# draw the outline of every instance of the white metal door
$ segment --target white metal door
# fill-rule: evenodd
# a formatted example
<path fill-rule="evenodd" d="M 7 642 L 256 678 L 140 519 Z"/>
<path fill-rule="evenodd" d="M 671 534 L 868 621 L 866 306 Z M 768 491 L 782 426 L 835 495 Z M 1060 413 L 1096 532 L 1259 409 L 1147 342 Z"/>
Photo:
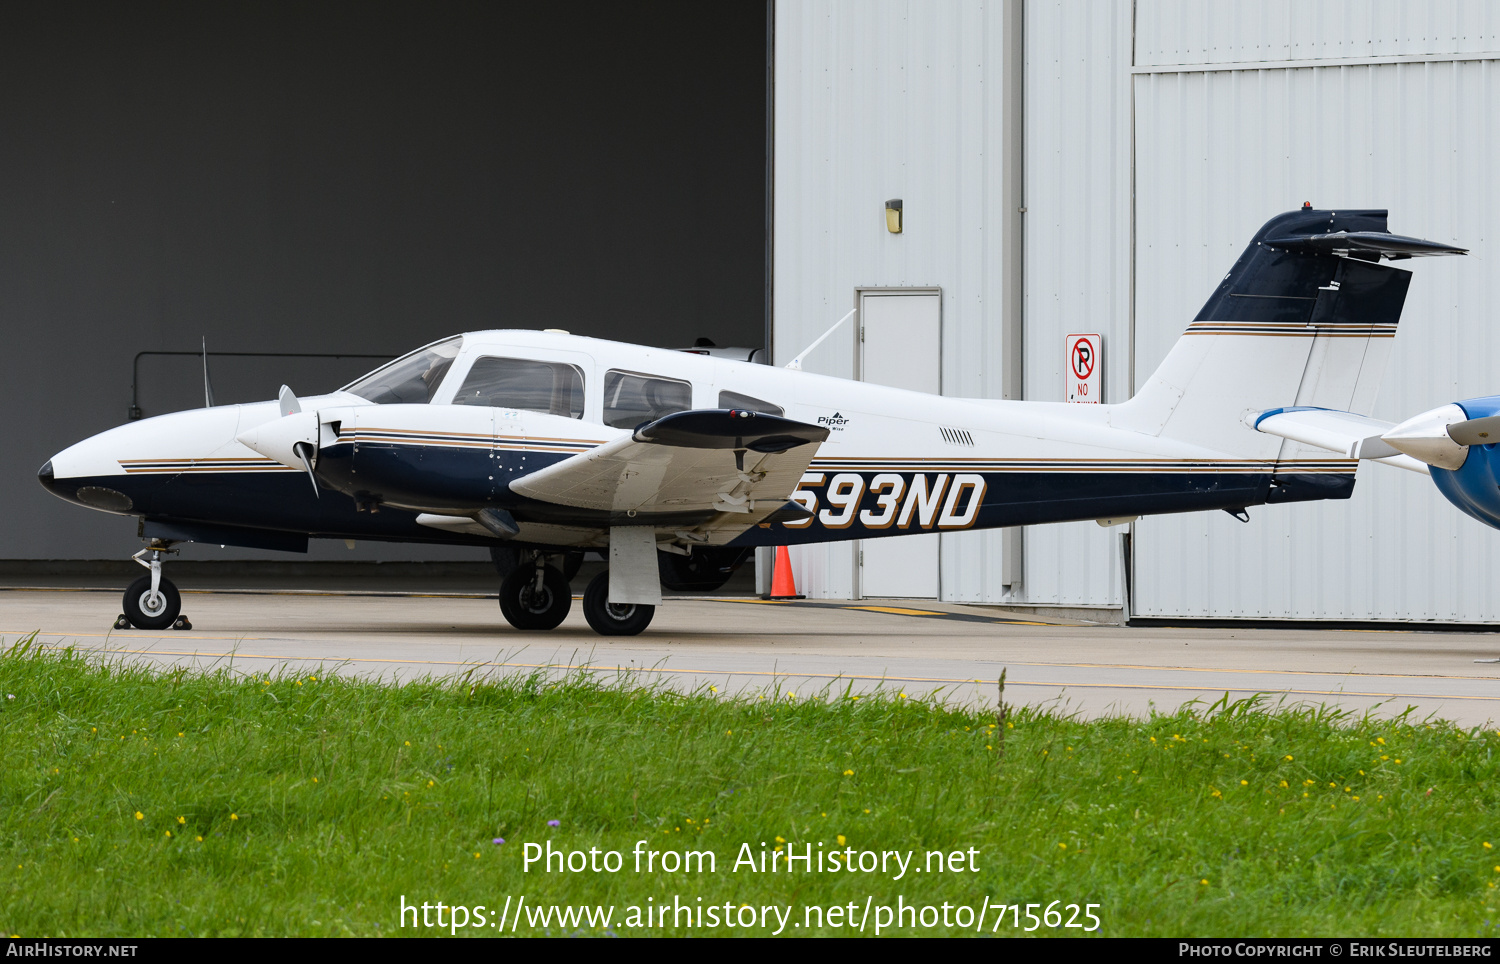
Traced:
<path fill-rule="evenodd" d="M 941 391 L 941 296 L 936 292 L 862 291 L 860 298 L 860 373 L 863 381 L 936 394 Z M 939 536 L 934 533 L 861 540 L 859 556 L 859 584 L 862 597 L 937 598 L 939 590 Z"/>

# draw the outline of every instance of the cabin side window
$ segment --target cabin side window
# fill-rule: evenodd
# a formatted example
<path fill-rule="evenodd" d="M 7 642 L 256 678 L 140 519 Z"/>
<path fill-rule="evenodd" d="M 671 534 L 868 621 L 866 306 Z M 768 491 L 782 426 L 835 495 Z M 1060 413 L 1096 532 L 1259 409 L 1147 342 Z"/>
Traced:
<path fill-rule="evenodd" d="M 676 412 L 690 410 L 692 406 L 692 389 L 688 382 L 616 370 L 606 372 L 604 388 L 604 423 L 612 427 L 633 429 L 642 424 Z"/>
<path fill-rule="evenodd" d="M 433 344 L 402 357 L 353 382 L 342 390 L 379 404 L 425 404 L 430 402 L 459 352 L 463 338 L 459 336 Z"/>
<path fill-rule="evenodd" d="M 566 363 L 488 356 L 477 358 L 451 403 L 457 405 L 476 405 L 531 411 L 581 419 L 584 409 L 584 378 L 580 367 Z"/>
<path fill-rule="evenodd" d="M 748 411 L 782 417 L 785 413 L 782 407 L 755 397 L 731 391 L 725 390 L 718 393 L 718 408 L 723 409 Z"/>

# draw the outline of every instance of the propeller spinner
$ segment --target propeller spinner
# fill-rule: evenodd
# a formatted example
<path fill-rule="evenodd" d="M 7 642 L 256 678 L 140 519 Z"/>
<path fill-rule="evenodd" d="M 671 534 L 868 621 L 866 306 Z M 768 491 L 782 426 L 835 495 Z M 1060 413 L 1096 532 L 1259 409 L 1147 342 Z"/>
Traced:
<path fill-rule="evenodd" d="M 1494 417 L 1470 420 L 1462 407 L 1454 402 L 1414 416 L 1399 424 L 1380 437 L 1393 448 L 1429 465 L 1453 471 L 1463 467 L 1469 453 L 1468 445 L 1486 441 L 1485 434 L 1491 434 L 1500 439 L 1496 426 L 1479 424 L 1500 421 Z"/>

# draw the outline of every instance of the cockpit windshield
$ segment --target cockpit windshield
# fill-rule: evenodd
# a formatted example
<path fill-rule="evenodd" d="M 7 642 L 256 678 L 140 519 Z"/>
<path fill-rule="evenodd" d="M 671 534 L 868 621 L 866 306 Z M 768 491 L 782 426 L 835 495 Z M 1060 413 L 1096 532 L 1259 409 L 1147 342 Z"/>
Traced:
<path fill-rule="evenodd" d="M 351 383 L 342 390 L 359 396 L 378 404 L 429 404 L 463 344 L 461 335 L 425 347 L 400 358 Z"/>

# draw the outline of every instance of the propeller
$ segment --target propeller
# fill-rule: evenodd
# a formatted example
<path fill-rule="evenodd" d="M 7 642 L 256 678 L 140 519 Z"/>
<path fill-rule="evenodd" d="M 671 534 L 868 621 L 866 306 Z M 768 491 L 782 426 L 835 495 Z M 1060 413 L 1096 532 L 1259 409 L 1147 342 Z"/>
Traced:
<path fill-rule="evenodd" d="M 303 412 L 300 401 L 288 386 L 283 385 L 277 395 L 281 418 L 253 427 L 238 435 L 236 440 L 258 453 L 290 467 L 305 469 L 313 486 L 315 496 L 320 497 L 319 487 L 314 472 L 320 429 L 318 414 L 314 412 Z"/>
<path fill-rule="evenodd" d="M 306 471 L 314 489 L 315 497 L 320 498 L 320 493 L 314 472 L 314 457 L 316 451 L 313 444 L 306 441 L 298 441 L 292 444 L 292 452 L 298 457 Z M 281 413 L 284 419 L 288 415 L 298 414 L 302 411 L 300 401 L 291 388 L 283 383 L 278 393 L 278 400 Z"/>
<path fill-rule="evenodd" d="M 1429 465 L 1453 471 L 1462 467 L 1468 456 L 1468 443 L 1461 440 L 1454 432 L 1456 428 L 1467 438 L 1469 434 L 1463 427 L 1479 423 L 1490 423 L 1493 418 L 1469 420 L 1466 412 L 1455 402 L 1415 416 L 1397 425 L 1382 435 L 1381 439 L 1395 449 Z M 1491 431 L 1493 427 L 1483 427 L 1479 431 Z"/>

